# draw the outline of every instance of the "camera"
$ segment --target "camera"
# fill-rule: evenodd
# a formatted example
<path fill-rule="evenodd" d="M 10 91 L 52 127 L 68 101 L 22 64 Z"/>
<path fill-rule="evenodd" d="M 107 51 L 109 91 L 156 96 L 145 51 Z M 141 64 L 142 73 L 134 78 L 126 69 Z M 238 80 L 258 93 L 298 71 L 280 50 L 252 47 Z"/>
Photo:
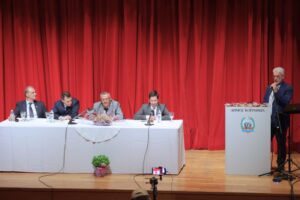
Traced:
<path fill-rule="evenodd" d="M 152 174 L 155 175 L 165 175 L 167 172 L 166 168 L 162 167 L 153 167 L 152 170 Z"/>

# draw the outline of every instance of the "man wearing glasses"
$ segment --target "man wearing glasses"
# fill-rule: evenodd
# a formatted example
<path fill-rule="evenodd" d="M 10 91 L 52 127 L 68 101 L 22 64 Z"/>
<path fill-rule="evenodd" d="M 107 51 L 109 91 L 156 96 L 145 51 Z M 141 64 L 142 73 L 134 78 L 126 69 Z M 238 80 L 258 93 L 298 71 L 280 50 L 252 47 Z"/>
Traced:
<path fill-rule="evenodd" d="M 124 118 L 119 102 L 116 101 L 111 98 L 110 93 L 106 92 L 101 92 L 100 95 L 100 102 L 96 102 L 94 105 L 93 109 L 95 113 L 100 114 L 105 114 L 113 117 L 115 121 L 116 119 L 121 120 Z"/>

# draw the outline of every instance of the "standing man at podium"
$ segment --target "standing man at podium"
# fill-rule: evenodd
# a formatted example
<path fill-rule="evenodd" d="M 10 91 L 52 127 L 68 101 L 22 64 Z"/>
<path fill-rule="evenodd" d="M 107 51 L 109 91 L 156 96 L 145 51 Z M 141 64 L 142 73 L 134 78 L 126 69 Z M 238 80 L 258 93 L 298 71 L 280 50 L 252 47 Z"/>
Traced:
<path fill-rule="evenodd" d="M 284 171 L 284 165 L 286 158 L 286 136 L 287 130 L 289 126 L 289 115 L 283 113 L 284 108 L 289 104 L 292 98 L 293 94 L 293 90 L 292 86 L 284 82 L 284 78 L 285 72 L 284 68 L 280 67 L 275 67 L 273 70 L 273 76 L 274 82 L 267 87 L 264 98 L 264 103 L 268 103 L 271 108 L 271 141 L 275 135 L 276 139 L 278 152 L 277 161 L 277 171 Z"/>

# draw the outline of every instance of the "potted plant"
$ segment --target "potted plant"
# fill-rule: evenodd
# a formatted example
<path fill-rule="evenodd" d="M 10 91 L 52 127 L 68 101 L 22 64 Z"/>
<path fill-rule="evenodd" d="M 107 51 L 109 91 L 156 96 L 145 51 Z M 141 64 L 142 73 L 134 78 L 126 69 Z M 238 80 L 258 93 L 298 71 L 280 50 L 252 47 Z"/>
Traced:
<path fill-rule="evenodd" d="M 94 172 L 96 176 L 103 176 L 109 173 L 109 166 L 110 162 L 108 157 L 105 155 L 98 155 L 93 157 L 92 163 L 95 169 Z"/>

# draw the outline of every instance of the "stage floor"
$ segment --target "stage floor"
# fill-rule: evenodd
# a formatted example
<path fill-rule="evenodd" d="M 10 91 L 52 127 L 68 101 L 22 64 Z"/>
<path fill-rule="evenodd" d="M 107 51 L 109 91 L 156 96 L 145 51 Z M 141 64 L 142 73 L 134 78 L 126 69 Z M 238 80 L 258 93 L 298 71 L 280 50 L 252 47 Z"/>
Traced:
<path fill-rule="evenodd" d="M 279 183 L 274 183 L 271 176 L 265 176 L 261 177 L 255 176 L 241 176 L 225 175 L 225 151 L 190 150 L 186 152 L 186 165 L 179 175 L 167 175 L 163 176 L 162 181 L 158 181 L 158 199 L 238 199 L 243 198 L 243 200 L 248 199 L 290 199 L 291 186 L 289 182 L 285 180 Z M 48 187 L 41 183 L 38 178 L 46 174 L 38 173 L 14 173 L 0 172 L 0 199 L 15 199 L 10 197 L 26 199 L 99 199 L 99 197 L 107 199 L 130 199 L 130 192 L 140 186 L 144 189 L 151 191 L 151 186 L 148 182 L 152 175 L 124 175 L 112 174 L 105 177 L 96 177 L 92 174 L 57 174 L 41 178 L 42 181 L 46 183 Z M 300 182 L 294 183 L 294 193 L 299 199 L 300 195 Z M 300 154 L 293 154 L 291 158 L 300 166 Z M 300 169 L 295 174 L 300 178 Z M 275 155 L 272 162 L 275 167 Z"/>

